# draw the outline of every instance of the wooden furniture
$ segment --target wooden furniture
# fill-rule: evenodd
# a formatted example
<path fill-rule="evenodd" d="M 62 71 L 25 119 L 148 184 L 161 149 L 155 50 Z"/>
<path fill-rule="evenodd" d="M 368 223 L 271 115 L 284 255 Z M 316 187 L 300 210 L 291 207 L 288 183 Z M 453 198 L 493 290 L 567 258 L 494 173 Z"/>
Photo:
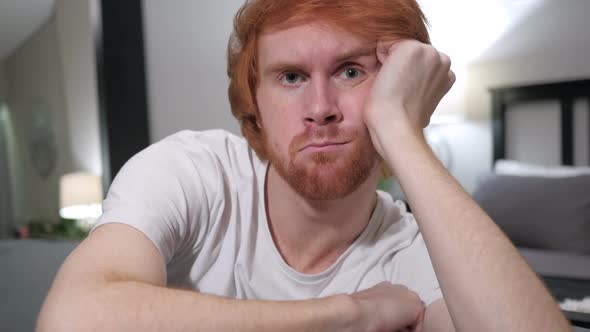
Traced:
<path fill-rule="evenodd" d="M 575 134 L 573 125 L 574 117 L 573 105 L 575 100 L 580 99 L 586 99 L 590 104 L 590 80 L 578 80 L 572 81 L 554 83 L 496 88 L 491 89 L 492 99 L 493 152 L 493 160 L 506 159 L 506 114 L 510 107 L 520 103 L 535 101 L 552 100 L 558 100 L 561 107 L 560 111 L 561 115 L 561 141 L 562 155 L 561 157 L 563 165 L 573 165 L 574 155 L 574 138 Z M 590 150 L 590 138 L 588 144 Z M 590 120 L 588 124 L 590 127 Z"/>

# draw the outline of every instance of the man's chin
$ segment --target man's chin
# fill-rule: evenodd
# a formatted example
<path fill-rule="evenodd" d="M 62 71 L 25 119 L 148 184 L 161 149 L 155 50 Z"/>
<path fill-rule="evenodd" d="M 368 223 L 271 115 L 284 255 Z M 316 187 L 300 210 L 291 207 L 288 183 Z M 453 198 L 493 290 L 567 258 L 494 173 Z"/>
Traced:
<path fill-rule="evenodd" d="M 329 200 L 342 199 L 357 190 L 370 176 L 375 169 L 379 159 L 369 139 L 363 140 L 357 139 L 343 149 L 336 149 L 332 151 L 293 153 L 287 158 L 282 158 L 271 149 L 269 158 L 277 172 L 293 190 L 303 197 L 310 200 Z"/>
<path fill-rule="evenodd" d="M 310 161 L 304 165 L 291 164 L 286 168 L 281 168 L 277 169 L 278 172 L 293 189 L 306 199 L 313 200 L 331 200 L 342 199 L 353 192 L 368 179 L 374 167 L 375 163 L 368 160 L 349 160 L 347 163 L 340 160 L 334 160 L 330 161 L 325 159 L 320 162 L 318 160 Z"/>
<path fill-rule="evenodd" d="M 302 185 L 292 188 L 295 190 L 302 196 L 307 199 L 320 201 L 341 199 L 347 196 L 356 190 L 361 184 L 355 184 L 353 185 L 331 175 L 327 175 L 325 176 L 309 177 L 306 185 Z"/>

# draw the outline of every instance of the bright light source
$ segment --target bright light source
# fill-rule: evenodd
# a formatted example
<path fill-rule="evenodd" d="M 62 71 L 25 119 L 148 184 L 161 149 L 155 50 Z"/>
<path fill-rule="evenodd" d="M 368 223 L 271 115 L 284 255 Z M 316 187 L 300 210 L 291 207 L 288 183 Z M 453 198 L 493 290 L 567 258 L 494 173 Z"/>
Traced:
<path fill-rule="evenodd" d="M 537 6 L 545 0 L 480 0 L 476 1 L 470 0 L 449 0 L 445 1 L 435 0 L 418 0 L 430 24 L 430 34 L 433 45 L 440 51 L 449 55 L 453 62 L 453 68 L 465 66 L 480 56 L 511 27 Z"/>
<path fill-rule="evenodd" d="M 96 218 L 100 217 L 102 213 L 102 209 L 101 204 L 90 204 L 88 205 L 78 205 L 68 206 L 60 209 L 59 213 L 62 218 L 67 219 L 74 219 L 72 220 L 91 218 Z"/>
<path fill-rule="evenodd" d="M 102 189 L 100 177 L 96 175 L 87 173 L 72 173 L 61 176 L 60 183 L 60 208 L 59 213 L 62 218 L 76 220 L 78 224 L 82 229 L 89 230 L 91 226 L 95 223 L 97 219 L 102 213 Z"/>

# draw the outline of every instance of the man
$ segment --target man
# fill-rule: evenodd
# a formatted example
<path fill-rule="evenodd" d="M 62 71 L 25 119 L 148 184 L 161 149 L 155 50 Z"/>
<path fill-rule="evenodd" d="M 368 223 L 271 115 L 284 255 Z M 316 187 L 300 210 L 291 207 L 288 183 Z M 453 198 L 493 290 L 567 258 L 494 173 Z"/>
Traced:
<path fill-rule="evenodd" d="M 503 234 L 442 167 L 425 142 L 422 132 L 435 108 L 454 82 L 448 57 L 429 46 L 422 13 L 414 0 L 369 1 L 285 0 L 249 0 L 237 15 L 228 54 L 229 93 L 233 111 L 248 142 L 222 131 L 182 132 L 157 143 L 130 160 L 114 181 L 104 205 L 104 214 L 93 232 L 66 261 L 57 276 L 39 318 L 38 331 L 343 331 L 563 331 L 569 327 L 550 295 Z M 382 165 L 398 177 L 417 219 L 386 194 L 375 191 Z"/>

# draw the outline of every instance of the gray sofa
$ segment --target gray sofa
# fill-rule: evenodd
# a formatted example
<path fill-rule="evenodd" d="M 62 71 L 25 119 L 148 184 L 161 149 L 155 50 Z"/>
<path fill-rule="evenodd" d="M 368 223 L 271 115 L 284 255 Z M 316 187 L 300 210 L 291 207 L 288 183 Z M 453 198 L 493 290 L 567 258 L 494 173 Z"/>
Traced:
<path fill-rule="evenodd" d="M 38 240 L 9 240 L 0 240 L 0 332 L 23 332 L 34 331 L 35 324 L 37 316 L 51 284 L 61 264 L 70 252 L 77 246 L 78 242 L 72 241 Z"/>

